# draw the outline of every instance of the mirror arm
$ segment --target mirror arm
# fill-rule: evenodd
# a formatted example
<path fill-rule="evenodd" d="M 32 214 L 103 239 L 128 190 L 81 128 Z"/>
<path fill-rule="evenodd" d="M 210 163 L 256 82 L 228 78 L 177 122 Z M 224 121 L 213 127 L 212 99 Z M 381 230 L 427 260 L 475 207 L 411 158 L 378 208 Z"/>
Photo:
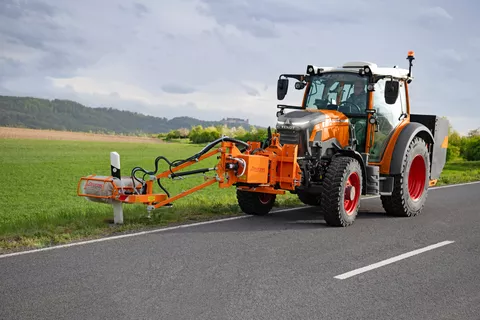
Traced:
<path fill-rule="evenodd" d="M 279 77 L 280 80 L 282 77 L 287 78 L 293 78 L 299 81 L 301 81 L 305 80 L 305 75 L 301 74 L 281 74 Z"/>

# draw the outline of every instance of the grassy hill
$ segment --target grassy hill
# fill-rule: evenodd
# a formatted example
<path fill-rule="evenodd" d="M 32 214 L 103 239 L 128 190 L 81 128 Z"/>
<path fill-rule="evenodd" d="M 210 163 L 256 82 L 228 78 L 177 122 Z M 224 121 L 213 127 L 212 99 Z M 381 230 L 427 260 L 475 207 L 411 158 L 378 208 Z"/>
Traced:
<path fill-rule="evenodd" d="M 170 119 L 144 115 L 139 113 L 108 108 L 91 108 L 70 100 L 49 100 L 36 98 L 4 96 L 0 96 L 0 126 L 19 127 L 37 129 L 45 129 L 107 133 L 111 132 L 128 134 L 145 133 L 163 133 L 182 128 L 190 129 L 192 126 L 201 125 L 205 127 L 225 124 L 229 127 L 237 127 L 241 126 L 248 130 L 251 125 L 240 122 L 226 123 L 226 121 L 204 121 L 189 117 L 178 117 Z"/>

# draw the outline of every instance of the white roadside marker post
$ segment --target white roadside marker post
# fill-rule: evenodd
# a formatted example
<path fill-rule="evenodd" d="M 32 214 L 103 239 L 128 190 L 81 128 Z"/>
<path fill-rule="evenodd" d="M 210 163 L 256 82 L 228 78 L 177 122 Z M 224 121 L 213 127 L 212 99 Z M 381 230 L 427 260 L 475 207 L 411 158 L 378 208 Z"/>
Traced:
<path fill-rule="evenodd" d="M 110 154 L 111 170 L 111 174 L 114 179 L 118 178 L 120 185 L 122 182 L 121 178 L 120 165 L 120 157 L 118 153 L 116 152 L 111 152 Z M 123 210 L 122 203 L 121 201 L 113 200 L 112 205 L 114 213 L 114 224 L 123 224 Z"/>

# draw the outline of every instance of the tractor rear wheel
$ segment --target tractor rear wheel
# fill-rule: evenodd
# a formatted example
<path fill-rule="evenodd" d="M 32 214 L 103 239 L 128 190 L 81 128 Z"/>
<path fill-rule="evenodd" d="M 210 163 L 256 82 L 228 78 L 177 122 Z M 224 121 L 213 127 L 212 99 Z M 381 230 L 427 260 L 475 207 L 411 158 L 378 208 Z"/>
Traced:
<path fill-rule="evenodd" d="M 255 192 L 250 192 L 237 189 L 237 197 L 238 203 L 242 211 L 247 214 L 254 215 L 267 215 L 272 209 L 276 199 L 276 194 L 272 194 Z"/>
<path fill-rule="evenodd" d="M 422 139 L 416 136 L 410 144 L 403 160 L 402 171 L 401 175 L 394 177 L 394 188 L 391 196 L 381 196 L 382 205 L 388 215 L 403 217 L 417 216 L 422 210 L 426 201 L 429 185 L 430 160 L 426 142 Z"/>
<path fill-rule="evenodd" d="M 307 205 L 314 206 L 320 206 L 321 202 L 321 200 L 320 195 L 309 193 L 302 190 L 298 190 L 297 193 L 297 195 L 300 201 L 305 204 Z"/>
<path fill-rule="evenodd" d="M 362 192 L 362 169 L 360 164 L 356 159 L 349 157 L 337 157 L 333 159 L 328 168 L 322 183 L 321 206 L 326 223 L 331 226 L 339 226 L 346 227 L 350 225 L 355 221 L 360 205 L 360 199 Z"/>

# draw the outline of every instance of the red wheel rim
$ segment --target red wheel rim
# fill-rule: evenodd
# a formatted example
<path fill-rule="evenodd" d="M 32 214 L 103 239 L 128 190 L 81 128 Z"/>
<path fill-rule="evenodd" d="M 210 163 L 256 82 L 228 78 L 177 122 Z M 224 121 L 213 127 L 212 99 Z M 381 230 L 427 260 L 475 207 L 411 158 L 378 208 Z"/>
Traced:
<path fill-rule="evenodd" d="M 353 213 L 358 204 L 360 196 L 360 178 L 357 172 L 352 172 L 349 176 L 344 189 L 344 209 L 348 215 L 354 214 Z"/>
<path fill-rule="evenodd" d="M 260 193 L 259 196 L 259 201 L 263 204 L 267 204 L 271 201 L 272 197 L 272 195 L 267 193 Z"/>
<path fill-rule="evenodd" d="M 417 155 L 413 160 L 410 169 L 408 179 L 408 188 L 410 196 L 413 200 L 418 200 L 423 193 L 426 181 L 426 166 L 423 158 L 421 155 Z"/>

